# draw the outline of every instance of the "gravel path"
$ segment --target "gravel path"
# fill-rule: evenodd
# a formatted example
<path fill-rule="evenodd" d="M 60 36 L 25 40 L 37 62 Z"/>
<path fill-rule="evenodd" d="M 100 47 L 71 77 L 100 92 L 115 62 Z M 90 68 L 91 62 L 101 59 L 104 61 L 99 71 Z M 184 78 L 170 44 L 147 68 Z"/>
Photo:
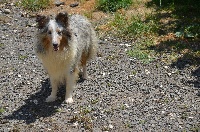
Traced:
<path fill-rule="evenodd" d="M 167 65 L 158 59 L 149 64 L 143 64 L 138 60 L 127 56 L 126 52 L 130 47 L 131 42 L 119 40 L 112 37 L 105 37 L 99 45 L 99 51 L 101 55 L 89 64 L 88 72 L 91 78 L 83 82 L 79 81 L 77 87 L 74 91 L 74 104 L 64 104 L 64 86 L 61 87 L 58 95 L 59 99 L 52 103 L 44 103 L 45 99 L 50 93 L 50 88 L 49 79 L 46 73 L 38 59 L 35 55 L 34 50 L 35 37 L 36 30 L 34 18 L 30 18 L 22 17 L 22 10 L 10 5 L 1 5 L 0 16 L 0 96 L 0 131 L 70 131 L 74 132 L 79 131 L 92 131 L 96 132 L 105 131 L 120 131 L 118 132 L 134 131 L 200 131 L 200 97 L 198 92 L 200 87 L 200 68 L 188 65 L 180 70 L 178 65 L 182 65 L 182 62 L 175 66 Z"/>

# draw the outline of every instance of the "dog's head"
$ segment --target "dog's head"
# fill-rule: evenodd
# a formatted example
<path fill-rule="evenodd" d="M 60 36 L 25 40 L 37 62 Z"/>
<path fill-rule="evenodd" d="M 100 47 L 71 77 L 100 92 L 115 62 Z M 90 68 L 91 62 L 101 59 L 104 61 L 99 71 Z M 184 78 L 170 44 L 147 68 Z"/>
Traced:
<path fill-rule="evenodd" d="M 36 21 L 38 24 L 38 28 L 41 30 L 42 34 L 45 34 L 43 40 L 42 38 L 43 44 L 44 42 L 46 46 L 44 47 L 51 47 L 55 50 L 54 51 L 62 50 L 64 46 L 66 46 L 68 41 L 67 40 L 71 37 L 71 33 L 69 32 L 68 25 L 69 27 L 68 20 L 68 15 L 65 11 L 64 13 L 60 13 L 53 19 L 51 19 L 47 16 L 45 16 L 37 15 Z"/>

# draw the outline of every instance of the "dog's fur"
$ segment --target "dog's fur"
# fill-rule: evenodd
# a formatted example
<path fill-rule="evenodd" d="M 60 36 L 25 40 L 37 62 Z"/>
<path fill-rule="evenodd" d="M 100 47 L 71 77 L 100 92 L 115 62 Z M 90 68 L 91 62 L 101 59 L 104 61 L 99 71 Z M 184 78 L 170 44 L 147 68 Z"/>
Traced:
<path fill-rule="evenodd" d="M 87 61 L 91 59 L 96 54 L 97 46 L 97 40 L 95 32 L 88 20 L 83 17 L 79 15 L 75 15 L 69 16 L 65 11 L 64 13 L 60 13 L 51 19 L 50 16 L 44 16 L 38 15 L 36 19 L 38 23 L 39 32 L 37 37 L 39 41 L 36 43 L 35 50 L 38 56 L 42 61 L 43 64 L 49 75 L 52 89 L 51 95 L 46 99 L 46 102 L 50 102 L 55 100 L 56 98 L 58 87 L 60 83 L 66 83 L 66 89 L 65 102 L 69 103 L 73 102 L 72 95 L 73 89 L 75 85 L 78 76 L 80 65 L 83 69 L 83 78 L 87 78 L 86 65 Z"/>

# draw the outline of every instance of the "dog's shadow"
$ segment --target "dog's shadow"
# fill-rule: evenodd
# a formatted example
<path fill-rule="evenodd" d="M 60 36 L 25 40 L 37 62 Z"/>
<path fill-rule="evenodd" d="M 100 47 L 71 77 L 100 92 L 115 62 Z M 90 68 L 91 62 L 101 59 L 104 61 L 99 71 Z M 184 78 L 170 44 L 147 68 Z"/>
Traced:
<path fill-rule="evenodd" d="M 11 114 L 3 118 L 6 120 L 21 120 L 25 121 L 26 124 L 29 124 L 34 122 L 41 117 L 48 117 L 54 115 L 58 110 L 62 103 L 63 103 L 65 95 L 65 86 L 61 86 L 59 89 L 58 94 L 58 98 L 56 101 L 48 103 L 45 102 L 45 100 L 50 93 L 51 92 L 50 83 L 49 79 L 47 79 L 42 82 L 42 87 L 40 91 L 32 95 L 26 100 L 25 99 L 25 104 L 23 105 Z M 85 81 L 80 79 L 79 79 L 78 83 Z"/>

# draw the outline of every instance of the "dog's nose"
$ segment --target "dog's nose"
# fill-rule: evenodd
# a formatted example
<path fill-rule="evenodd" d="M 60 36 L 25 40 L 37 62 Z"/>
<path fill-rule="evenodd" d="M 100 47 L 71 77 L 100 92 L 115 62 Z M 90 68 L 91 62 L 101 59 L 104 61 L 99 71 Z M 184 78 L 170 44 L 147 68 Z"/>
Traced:
<path fill-rule="evenodd" d="M 57 43 L 53 43 L 53 46 L 56 47 L 59 45 Z"/>

